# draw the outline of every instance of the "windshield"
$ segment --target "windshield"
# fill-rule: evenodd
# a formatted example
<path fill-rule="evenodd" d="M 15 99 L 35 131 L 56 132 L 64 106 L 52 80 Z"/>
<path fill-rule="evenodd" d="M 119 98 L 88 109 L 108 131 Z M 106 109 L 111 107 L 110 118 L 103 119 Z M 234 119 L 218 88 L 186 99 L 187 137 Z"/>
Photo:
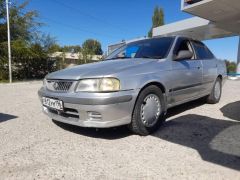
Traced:
<path fill-rule="evenodd" d="M 106 60 L 115 59 L 135 58 L 144 58 L 159 59 L 164 58 L 167 56 L 172 44 L 174 38 L 172 37 L 162 37 L 164 38 L 160 38 L 148 39 L 139 41 L 127 44 L 128 45 L 123 46 L 116 50 L 106 58 Z"/>

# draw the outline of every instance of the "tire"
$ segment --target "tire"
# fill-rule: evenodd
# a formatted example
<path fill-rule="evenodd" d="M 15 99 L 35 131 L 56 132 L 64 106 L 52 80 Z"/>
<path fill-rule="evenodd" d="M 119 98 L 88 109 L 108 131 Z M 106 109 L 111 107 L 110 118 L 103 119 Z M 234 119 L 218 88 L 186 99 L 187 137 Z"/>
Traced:
<path fill-rule="evenodd" d="M 129 129 L 136 134 L 144 136 L 148 135 L 153 132 L 156 131 L 165 120 L 165 106 L 164 97 L 162 92 L 161 89 L 154 85 L 151 85 L 142 90 L 142 91 L 138 97 L 134 107 L 131 124 L 129 124 Z"/>
<path fill-rule="evenodd" d="M 218 79 L 216 80 L 212 90 L 210 94 L 210 96 L 209 94 L 206 98 L 206 102 L 210 104 L 215 104 L 219 102 L 221 98 L 222 90 L 222 80 L 220 78 L 216 78 Z"/>

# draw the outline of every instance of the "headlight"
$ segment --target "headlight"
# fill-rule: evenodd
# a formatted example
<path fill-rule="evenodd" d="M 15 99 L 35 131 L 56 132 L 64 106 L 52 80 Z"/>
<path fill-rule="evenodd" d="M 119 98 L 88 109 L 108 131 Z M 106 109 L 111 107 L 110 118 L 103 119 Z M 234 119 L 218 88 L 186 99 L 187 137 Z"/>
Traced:
<path fill-rule="evenodd" d="M 88 79 L 80 80 L 76 89 L 77 92 L 106 92 L 119 91 L 120 89 L 120 81 L 118 79 L 114 78 L 102 78 L 100 79 Z"/>

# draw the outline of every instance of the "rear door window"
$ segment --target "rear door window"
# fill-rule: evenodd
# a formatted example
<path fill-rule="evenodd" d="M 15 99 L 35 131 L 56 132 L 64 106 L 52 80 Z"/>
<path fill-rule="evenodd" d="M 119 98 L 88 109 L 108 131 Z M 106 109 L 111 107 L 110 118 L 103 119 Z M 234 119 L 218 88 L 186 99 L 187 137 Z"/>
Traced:
<path fill-rule="evenodd" d="M 213 59 L 214 57 L 214 56 L 211 52 L 204 44 L 200 42 L 194 41 L 193 44 L 196 54 L 198 59 Z"/>

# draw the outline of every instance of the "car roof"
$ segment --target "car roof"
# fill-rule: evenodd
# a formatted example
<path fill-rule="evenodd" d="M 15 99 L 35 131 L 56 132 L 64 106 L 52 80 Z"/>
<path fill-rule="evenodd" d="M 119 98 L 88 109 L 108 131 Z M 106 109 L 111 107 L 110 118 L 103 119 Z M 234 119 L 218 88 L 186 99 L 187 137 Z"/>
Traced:
<path fill-rule="evenodd" d="M 177 37 L 175 36 L 163 36 L 159 37 L 155 37 L 143 39 L 134 41 L 127 43 L 125 44 L 133 44 L 137 42 L 142 42 L 146 41 L 159 39 L 164 38 L 171 38 L 175 39 Z"/>
<path fill-rule="evenodd" d="M 176 39 L 177 37 L 177 39 L 180 38 L 185 38 L 191 41 L 193 41 L 202 42 L 196 39 L 191 38 L 186 36 L 176 35 L 167 35 L 165 36 L 158 36 L 150 38 L 149 38 L 138 40 L 131 42 L 130 42 L 126 44 L 131 44 L 132 43 L 145 41 L 153 39 L 168 38 L 168 37 Z"/>

